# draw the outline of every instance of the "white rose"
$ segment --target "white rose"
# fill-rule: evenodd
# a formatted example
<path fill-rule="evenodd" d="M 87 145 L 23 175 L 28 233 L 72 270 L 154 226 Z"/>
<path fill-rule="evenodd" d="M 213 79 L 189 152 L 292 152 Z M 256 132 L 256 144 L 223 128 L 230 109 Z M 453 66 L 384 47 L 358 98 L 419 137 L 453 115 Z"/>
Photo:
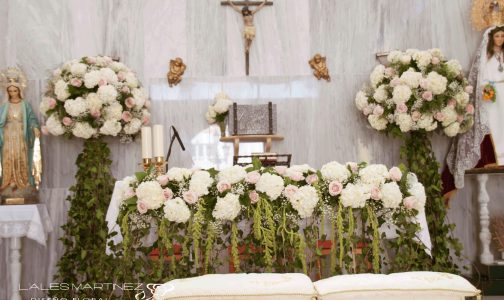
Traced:
<path fill-rule="evenodd" d="M 336 180 L 342 183 L 343 183 L 351 176 L 350 172 L 346 166 L 334 161 L 331 162 L 326 164 L 320 169 L 323 179 L 330 182 Z"/>
<path fill-rule="evenodd" d="M 410 194 L 416 198 L 415 204 L 413 208 L 417 209 L 419 211 L 423 211 L 426 201 L 425 187 L 419 182 L 418 181 L 416 177 L 413 173 L 409 173 L 407 179 L 408 177 L 407 185 L 408 183 L 408 190 L 409 194 Z"/>
<path fill-rule="evenodd" d="M 261 175 L 261 177 L 256 185 L 256 190 L 260 192 L 266 193 L 272 200 L 276 200 L 281 194 L 284 188 L 284 180 L 280 176 L 268 173 L 266 173 Z"/>
<path fill-rule="evenodd" d="M 171 222 L 180 223 L 186 223 L 189 219 L 191 215 L 190 211 L 186 203 L 179 197 L 178 197 L 165 202 L 163 209 L 164 213 L 164 217 Z"/>
<path fill-rule="evenodd" d="M 113 61 L 110 65 L 109 67 L 116 73 L 120 71 L 127 70 L 127 68 L 123 63 L 119 62 Z"/>
<path fill-rule="evenodd" d="M 214 106 L 213 106 L 216 113 L 221 114 L 228 112 L 229 108 L 233 103 L 232 101 L 226 98 L 227 99 L 220 99 L 216 102 Z"/>
<path fill-rule="evenodd" d="M 368 115 L 368 120 L 370 124 L 372 127 L 373 128 L 377 130 L 383 130 L 387 128 L 388 120 L 380 116 L 372 114 L 374 115 Z"/>
<path fill-rule="evenodd" d="M 395 182 L 390 182 L 382 185 L 381 191 L 382 197 L 382 201 L 385 208 L 397 208 L 401 204 L 403 197 L 402 193 L 401 193 L 399 185 Z"/>
<path fill-rule="evenodd" d="M 241 207 L 239 200 L 239 196 L 232 193 L 228 193 L 224 198 L 218 197 L 217 202 L 213 211 L 212 216 L 218 220 L 227 220 L 231 221 L 235 219 L 238 215 L 240 213 Z"/>
<path fill-rule="evenodd" d="M 164 197 L 163 190 L 160 184 L 156 181 L 146 181 L 148 182 L 143 182 L 138 185 L 136 192 L 139 201 L 143 201 L 147 206 L 148 209 L 156 209 L 162 206 L 165 199 Z"/>
<path fill-rule="evenodd" d="M 341 202 L 344 207 L 361 208 L 365 206 L 366 201 L 369 197 L 367 190 L 363 185 L 357 185 L 350 183 L 346 185 L 341 193 Z"/>
<path fill-rule="evenodd" d="M 393 90 L 393 97 L 394 103 L 398 104 L 407 102 L 410 98 L 412 94 L 412 92 L 410 88 L 408 86 L 404 85 L 397 85 Z"/>
<path fill-rule="evenodd" d="M 215 123 L 216 121 L 216 119 L 215 119 L 217 115 L 213 106 L 209 106 L 205 116 L 208 123 L 211 124 Z"/>

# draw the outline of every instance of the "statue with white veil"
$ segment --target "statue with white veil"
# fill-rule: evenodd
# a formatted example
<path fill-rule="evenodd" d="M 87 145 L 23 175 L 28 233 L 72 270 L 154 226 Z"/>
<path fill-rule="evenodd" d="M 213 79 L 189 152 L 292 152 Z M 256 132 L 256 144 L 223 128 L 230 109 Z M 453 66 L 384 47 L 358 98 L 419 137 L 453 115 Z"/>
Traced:
<path fill-rule="evenodd" d="M 0 190 L 2 201 L 11 204 L 16 204 L 36 202 L 38 200 L 37 193 L 37 188 L 40 181 L 41 164 L 40 159 L 40 151 L 39 147 L 35 147 L 35 142 L 40 136 L 40 127 L 36 116 L 30 104 L 24 100 L 24 89 L 26 86 L 26 79 L 21 71 L 15 68 L 10 68 L 1 73 L 1 83 L 5 94 L 3 103 L 0 106 L 0 138 L 1 180 Z"/>

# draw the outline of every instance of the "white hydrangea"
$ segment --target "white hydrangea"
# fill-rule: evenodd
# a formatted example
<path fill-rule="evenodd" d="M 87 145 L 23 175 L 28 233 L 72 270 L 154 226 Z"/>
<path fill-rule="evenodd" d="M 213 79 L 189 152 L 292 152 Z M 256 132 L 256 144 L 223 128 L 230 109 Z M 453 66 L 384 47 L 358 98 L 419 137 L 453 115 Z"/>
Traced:
<path fill-rule="evenodd" d="M 124 126 L 124 132 L 129 135 L 132 135 L 136 133 L 140 130 L 142 123 L 142 121 L 141 120 L 137 118 L 133 118 L 129 123 Z"/>
<path fill-rule="evenodd" d="M 84 85 L 89 89 L 91 89 L 98 85 L 99 82 L 101 78 L 101 75 L 99 71 L 94 70 L 89 72 L 84 75 Z"/>
<path fill-rule="evenodd" d="M 357 105 L 358 110 L 362 111 L 368 104 L 368 98 L 366 94 L 362 91 L 359 91 L 356 96 L 355 101 L 356 107 Z"/>
<path fill-rule="evenodd" d="M 402 74 L 400 78 L 402 82 L 406 84 L 409 88 L 413 89 L 418 88 L 419 85 L 422 78 L 423 78 L 421 73 L 420 72 L 416 72 L 412 70 L 408 70 Z"/>
<path fill-rule="evenodd" d="M 384 78 L 385 66 L 383 65 L 377 65 L 371 73 L 370 76 L 370 80 L 373 88 L 376 88 L 381 82 Z"/>
<path fill-rule="evenodd" d="M 226 113 L 229 109 L 229 108 L 233 103 L 230 99 L 226 98 L 222 98 L 224 99 L 218 99 L 214 105 L 213 106 L 214 109 L 216 113 L 221 114 Z"/>
<path fill-rule="evenodd" d="M 70 71 L 72 74 L 72 75 L 80 77 L 86 73 L 87 69 L 87 65 L 82 63 L 74 63 L 76 64 L 72 64 L 71 67 Z"/>
<path fill-rule="evenodd" d="M 462 74 L 462 67 L 458 61 L 453 59 L 451 60 L 450 60 L 446 63 L 448 70 L 448 72 L 452 74 L 454 76 L 458 76 L 461 72 Z"/>
<path fill-rule="evenodd" d="M 430 54 L 434 57 L 436 57 L 440 59 L 440 60 L 444 59 L 444 56 L 442 52 L 439 48 L 433 48 L 429 50 L 428 50 Z"/>
<path fill-rule="evenodd" d="M 147 92 L 142 88 L 136 88 L 132 90 L 133 99 L 134 97 L 135 101 L 135 107 L 137 110 L 142 109 L 145 104 L 145 102 L 148 97 Z"/>
<path fill-rule="evenodd" d="M 127 85 L 131 88 L 135 88 L 138 87 L 139 83 L 137 78 L 136 75 L 132 72 L 127 72 L 124 77 Z"/>
<path fill-rule="evenodd" d="M 68 91 L 68 86 L 66 82 L 60 79 L 56 82 L 54 90 L 56 96 L 58 100 L 63 101 L 67 99 L 70 95 L 70 94 Z"/>
<path fill-rule="evenodd" d="M 291 171 L 296 172 L 304 173 L 311 172 L 316 172 L 316 170 L 308 165 L 309 164 L 304 164 L 300 165 L 294 165 L 287 169 L 287 172 Z"/>
<path fill-rule="evenodd" d="M 86 112 L 87 107 L 86 103 L 82 97 L 79 97 L 73 100 L 72 99 L 65 101 L 64 106 L 66 112 L 73 117 L 77 117 Z"/>
<path fill-rule="evenodd" d="M 231 183 L 229 184 L 234 184 L 239 182 L 246 178 L 247 173 L 246 170 L 242 167 L 238 165 L 235 165 L 231 167 L 228 167 L 220 171 L 218 175 L 218 180 L 221 181 L 225 181 Z"/>
<path fill-rule="evenodd" d="M 107 85 L 100 86 L 97 93 L 99 97 L 103 102 L 104 103 L 108 104 L 113 103 L 117 100 L 118 93 L 115 87 L 107 84 Z"/>
<path fill-rule="evenodd" d="M 395 50 L 390 52 L 387 57 L 388 62 L 393 63 L 398 63 L 402 55 L 402 52 L 400 51 Z"/>
<path fill-rule="evenodd" d="M 347 180 L 350 176 L 350 172 L 346 166 L 334 161 L 328 163 L 323 166 L 322 167 L 320 171 L 324 180 L 328 181 L 328 182 L 336 180 L 342 183 Z"/>
<path fill-rule="evenodd" d="M 169 180 L 180 182 L 181 182 L 190 177 L 192 173 L 191 170 L 184 168 L 179 168 L 175 167 L 170 169 L 169 169 L 167 173 Z"/>
<path fill-rule="evenodd" d="M 114 72 L 118 72 L 120 71 L 127 70 L 127 68 L 123 63 L 115 61 L 113 61 L 109 66 Z"/>
<path fill-rule="evenodd" d="M 452 137 L 456 136 L 459 132 L 460 130 L 460 123 L 456 122 L 453 122 L 448 126 L 444 128 L 444 132 L 448 137 Z"/>
<path fill-rule="evenodd" d="M 398 208 L 401 203 L 403 199 L 403 196 L 399 186 L 396 182 L 390 182 L 382 185 L 381 189 L 382 199 L 381 199 L 385 208 Z"/>
<path fill-rule="evenodd" d="M 266 173 L 262 174 L 259 180 L 256 185 L 256 190 L 260 192 L 266 193 L 272 200 L 276 200 L 281 194 L 284 188 L 284 182 L 283 178 L 274 174 Z"/>
<path fill-rule="evenodd" d="M 423 70 L 431 63 L 432 57 L 431 53 L 427 51 L 419 51 L 415 53 L 414 53 L 412 57 L 417 62 L 417 66 L 422 70 Z"/>
<path fill-rule="evenodd" d="M 370 124 L 374 129 L 379 130 L 383 130 L 387 128 L 388 123 L 387 119 L 383 118 L 383 117 L 372 114 L 368 116 L 368 120 Z"/>
<path fill-rule="evenodd" d="M 50 110 L 50 106 L 49 102 L 50 102 L 52 98 L 48 97 L 43 97 L 39 107 L 40 112 L 45 116 L 48 110 Z"/>
<path fill-rule="evenodd" d="M 446 91 L 447 83 L 447 78 L 441 75 L 434 71 L 433 71 L 428 74 L 426 79 L 427 81 L 427 89 L 431 91 L 434 95 L 438 95 L 443 93 Z"/>
<path fill-rule="evenodd" d="M 218 220 L 227 220 L 231 221 L 235 219 L 238 215 L 240 213 L 241 207 L 239 200 L 239 196 L 235 194 L 231 193 L 227 193 L 224 198 L 220 197 L 217 198 L 217 202 L 213 211 L 212 216 Z"/>
<path fill-rule="evenodd" d="M 373 97 L 378 103 L 382 103 L 386 100 L 388 99 L 389 95 L 385 85 L 380 85 L 375 91 L 373 95 Z M 367 105 L 367 99 L 365 104 Z"/>
<path fill-rule="evenodd" d="M 389 171 L 387 167 L 385 165 L 381 164 L 372 164 L 374 165 L 369 165 L 359 171 L 359 175 L 362 183 L 367 184 L 369 184 L 373 186 L 378 187 L 385 182 L 389 175 Z"/>
<path fill-rule="evenodd" d="M 205 115 L 206 119 L 209 124 L 212 124 L 216 122 L 216 118 L 217 114 L 214 109 L 213 106 L 210 105 L 208 108 L 208 110 Z"/>
<path fill-rule="evenodd" d="M 112 84 L 113 85 L 118 83 L 118 78 L 116 74 L 112 69 L 108 68 L 103 68 L 101 69 L 100 70 L 101 78 L 102 78 L 106 80 L 108 84 Z"/>
<path fill-rule="evenodd" d="M 463 91 L 462 91 L 458 93 L 454 96 L 454 97 L 458 104 L 461 106 L 465 107 L 469 102 L 469 94 Z"/>
<path fill-rule="evenodd" d="M 210 173 L 206 171 L 197 171 L 192 175 L 189 186 L 189 190 L 194 192 L 198 194 L 198 196 L 203 196 L 208 194 L 209 192 L 208 188 L 209 189 L 214 181 L 211 177 Z"/>
<path fill-rule="evenodd" d="M 122 105 L 117 102 L 114 102 L 109 106 L 104 109 L 104 119 L 107 120 L 121 120 L 123 111 Z"/>
<path fill-rule="evenodd" d="M 425 206 L 426 200 L 426 195 L 424 186 L 419 182 L 415 174 L 411 173 L 408 173 L 407 177 L 408 193 L 415 197 L 416 201 L 414 207 L 416 209 L 419 211 L 423 211 Z"/>
<path fill-rule="evenodd" d="M 433 127 L 432 126 L 432 124 L 436 122 L 431 114 L 423 114 L 417 122 L 417 127 L 421 129 L 425 129 Z"/>
<path fill-rule="evenodd" d="M 317 192 L 315 188 L 309 185 L 305 186 L 301 186 L 298 190 L 293 196 L 289 198 L 289 200 L 293 207 L 298 213 L 301 218 L 306 218 L 311 217 L 316 206 L 319 200 Z"/>
<path fill-rule="evenodd" d="M 72 133 L 74 136 L 82 138 L 87 139 L 91 138 L 95 133 L 96 135 L 96 129 L 92 128 L 88 123 L 81 122 L 77 122 L 73 128 Z"/>
<path fill-rule="evenodd" d="M 47 119 L 46 123 L 49 133 L 51 133 L 53 135 L 57 136 L 61 135 L 65 133 L 65 129 L 59 119 L 58 114 L 54 113 Z"/>
<path fill-rule="evenodd" d="M 136 194 L 139 201 L 143 201 L 146 205 L 148 209 L 156 209 L 162 206 L 165 199 L 164 197 L 163 190 L 160 184 L 156 181 L 147 181 L 139 184 L 136 190 Z"/>
<path fill-rule="evenodd" d="M 397 85 L 393 90 L 393 97 L 394 103 L 398 104 L 407 102 L 410 98 L 412 94 L 412 92 L 410 88 L 406 85 Z"/>
<path fill-rule="evenodd" d="M 456 121 L 458 115 L 455 109 L 450 106 L 447 106 L 441 110 L 441 114 L 442 113 L 444 117 L 442 123 L 443 127 L 446 127 Z"/>
<path fill-rule="evenodd" d="M 341 199 L 340 197 L 341 202 L 344 207 L 361 208 L 365 206 L 366 201 L 369 197 L 368 189 L 364 186 L 350 183 L 346 185 L 341 193 Z"/>
<path fill-rule="evenodd" d="M 395 118 L 395 122 L 399 127 L 402 133 L 403 132 L 408 132 L 411 130 L 414 123 L 410 115 L 405 113 L 400 113 L 402 114 L 397 114 Z"/>
<path fill-rule="evenodd" d="M 178 197 L 165 202 L 163 209 L 164 213 L 164 217 L 171 222 L 180 223 L 186 223 L 189 219 L 191 215 L 190 211 L 187 205 L 184 200 Z"/>
<path fill-rule="evenodd" d="M 94 110 L 101 110 L 103 103 L 99 96 L 95 93 L 91 93 L 87 95 L 86 100 L 86 106 L 89 111 Z"/>
<path fill-rule="evenodd" d="M 107 120 L 100 129 L 100 133 L 104 135 L 117 136 L 117 134 L 121 131 L 122 127 L 120 122 L 116 120 Z"/>

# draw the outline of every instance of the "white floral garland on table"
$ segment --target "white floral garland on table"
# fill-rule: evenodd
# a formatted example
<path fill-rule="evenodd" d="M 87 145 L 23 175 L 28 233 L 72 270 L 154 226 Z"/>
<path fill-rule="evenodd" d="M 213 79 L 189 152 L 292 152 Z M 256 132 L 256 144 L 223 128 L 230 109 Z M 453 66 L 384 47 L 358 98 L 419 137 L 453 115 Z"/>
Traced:
<path fill-rule="evenodd" d="M 459 62 L 455 60 L 446 61 L 442 52 L 438 49 L 432 49 L 425 51 L 421 51 L 414 49 L 409 49 L 403 52 L 399 51 L 392 51 L 387 58 L 389 65 L 387 66 L 381 64 L 375 67 L 370 76 L 371 85 L 358 92 L 355 99 L 356 106 L 367 118 L 372 128 L 381 131 L 393 132 L 398 134 L 417 130 L 432 131 L 438 128 L 442 128 L 444 133 L 450 137 L 466 132 L 471 128 L 474 122 L 474 106 L 470 103 L 469 96 L 473 91 L 473 87 L 468 85 Z"/>
<path fill-rule="evenodd" d="M 40 104 L 40 111 L 46 118 L 46 124 L 41 128 L 45 134 L 73 136 L 85 139 L 103 136 L 119 136 L 123 142 L 129 141 L 138 134 L 142 125 L 148 123 L 150 119 L 150 114 L 149 110 L 150 104 L 147 93 L 141 86 L 137 77 L 127 66 L 106 56 L 90 56 L 75 60 L 68 61 L 54 71 L 48 85 L 47 90 Z"/>
<path fill-rule="evenodd" d="M 208 124 L 212 124 L 222 122 L 224 122 L 226 117 L 228 116 L 230 106 L 234 103 L 229 99 L 226 93 L 220 92 L 215 95 L 213 103 L 209 106 L 207 111 L 205 115 Z"/>

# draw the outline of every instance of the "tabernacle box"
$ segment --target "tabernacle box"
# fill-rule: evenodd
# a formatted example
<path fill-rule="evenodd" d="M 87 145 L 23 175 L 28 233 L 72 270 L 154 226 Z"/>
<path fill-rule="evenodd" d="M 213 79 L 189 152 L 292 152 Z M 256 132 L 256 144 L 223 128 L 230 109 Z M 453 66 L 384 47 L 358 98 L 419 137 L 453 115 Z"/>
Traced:
<path fill-rule="evenodd" d="M 274 135 L 277 131 L 276 105 L 269 102 L 268 104 L 252 105 L 239 105 L 234 102 L 229 112 L 228 122 L 229 132 L 232 135 Z"/>

